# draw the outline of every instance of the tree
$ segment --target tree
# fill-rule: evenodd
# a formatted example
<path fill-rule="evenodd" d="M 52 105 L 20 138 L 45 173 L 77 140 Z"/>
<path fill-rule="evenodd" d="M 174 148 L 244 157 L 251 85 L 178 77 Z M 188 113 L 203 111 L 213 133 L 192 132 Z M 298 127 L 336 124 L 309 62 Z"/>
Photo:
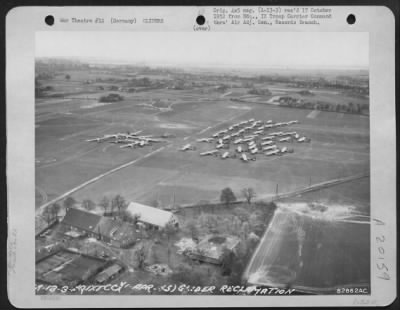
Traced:
<path fill-rule="evenodd" d="M 360 115 L 362 108 L 361 110 L 361 106 L 358 102 L 356 105 L 356 109 L 357 113 L 359 113 Z"/>
<path fill-rule="evenodd" d="M 152 263 L 153 264 L 155 264 L 160 263 L 160 259 L 157 252 L 156 251 L 154 244 L 150 249 L 149 252 L 149 256 Z"/>
<path fill-rule="evenodd" d="M 238 235 L 240 234 L 241 223 L 240 219 L 236 216 L 233 216 L 232 218 L 231 231 L 230 229 L 231 234 Z"/>
<path fill-rule="evenodd" d="M 176 233 L 176 229 L 171 225 L 167 224 L 165 228 L 164 227 L 164 231 L 167 237 L 167 252 L 168 266 L 170 263 L 171 246 L 170 243 L 171 237 Z"/>
<path fill-rule="evenodd" d="M 156 208 L 160 208 L 161 206 L 161 204 L 159 200 L 156 199 L 150 202 L 150 206 L 152 206 Z"/>
<path fill-rule="evenodd" d="M 208 214 L 204 214 L 200 216 L 199 221 L 201 228 L 206 229 L 206 233 L 212 232 L 218 225 L 218 223 L 215 217 L 215 216 Z"/>
<path fill-rule="evenodd" d="M 48 225 L 54 220 L 55 216 L 55 210 L 54 205 L 47 205 L 42 212 L 42 218 L 46 221 Z"/>
<path fill-rule="evenodd" d="M 248 240 L 247 239 L 250 233 L 250 226 L 248 222 L 246 221 L 247 222 L 243 222 L 241 229 L 241 233 L 244 240 Z"/>
<path fill-rule="evenodd" d="M 226 204 L 228 206 L 233 202 L 237 200 L 236 197 L 233 192 L 229 187 L 227 187 L 221 191 L 220 200 L 221 202 Z"/>
<path fill-rule="evenodd" d="M 222 274 L 225 275 L 230 275 L 232 271 L 232 266 L 234 258 L 234 254 L 228 248 L 224 247 L 222 250 L 222 257 L 221 262 Z"/>
<path fill-rule="evenodd" d="M 350 112 L 354 112 L 354 106 L 352 102 L 349 102 L 348 105 L 348 111 Z"/>
<path fill-rule="evenodd" d="M 241 207 L 237 207 L 233 210 L 233 214 L 237 216 L 241 221 L 248 221 L 250 215 L 250 211 L 246 208 Z"/>
<path fill-rule="evenodd" d="M 146 255 L 146 249 L 144 245 L 142 243 L 135 252 L 135 254 L 137 262 L 137 268 L 143 270 L 145 265 Z"/>
<path fill-rule="evenodd" d="M 74 206 L 76 204 L 76 200 L 72 197 L 68 197 L 64 200 L 63 205 L 65 209 L 67 209 Z"/>
<path fill-rule="evenodd" d="M 101 102 L 115 102 L 122 101 L 124 99 L 123 96 L 120 95 L 115 93 L 111 93 L 107 95 L 105 95 L 100 97 L 98 101 Z"/>
<path fill-rule="evenodd" d="M 198 238 L 199 232 L 195 221 L 194 220 L 190 220 L 187 224 L 186 226 L 190 233 L 193 240 L 197 240 Z"/>
<path fill-rule="evenodd" d="M 66 74 L 65 77 L 66 80 L 70 80 L 71 76 L 68 74 Z"/>
<path fill-rule="evenodd" d="M 93 201 L 89 199 L 84 199 L 82 203 L 82 207 L 87 210 L 90 211 L 94 209 L 96 205 Z"/>
<path fill-rule="evenodd" d="M 98 204 L 100 206 L 104 209 L 104 213 L 106 213 L 110 206 L 110 201 L 108 197 L 104 196 L 100 201 Z"/>
<path fill-rule="evenodd" d="M 52 206 L 52 209 L 54 217 L 57 217 L 61 209 L 61 207 L 58 203 L 54 203 Z"/>
<path fill-rule="evenodd" d="M 111 202 L 112 212 L 113 212 L 116 207 L 118 211 L 118 215 L 121 216 L 121 211 L 126 209 L 127 208 L 127 204 L 125 200 L 122 196 L 118 194 L 113 198 Z"/>
<path fill-rule="evenodd" d="M 252 213 L 249 217 L 249 222 L 250 226 L 252 229 L 257 226 L 260 222 L 260 221 L 258 217 L 260 216 L 259 212 L 255 211 L 257 212 Z"/>
<path fill-rule="evenodd" d="M 256 196 L 256 194 L 253 188 L 249 187 L 250 188 L 246 188 L 242 189 L 242 194 L 246 200 L 249 205 L 251 204 L 251 200 Z"/>

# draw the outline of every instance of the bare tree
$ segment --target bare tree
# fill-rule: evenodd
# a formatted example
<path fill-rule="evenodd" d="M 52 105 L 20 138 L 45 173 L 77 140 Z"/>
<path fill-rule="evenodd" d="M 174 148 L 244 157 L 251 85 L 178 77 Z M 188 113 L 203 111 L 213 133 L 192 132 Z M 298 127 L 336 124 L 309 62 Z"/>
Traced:
<path fill-rule="evenodd" d="M 228 248 L 224 247 L 223 246 L 222 253 L 221 266 L 223 275 L 230 275 L 232 271 L 232 267 L 234 255 L 233 254 Z"/>
<path fill-rule="evenodd" d="M 87 210 L 90 211 L 94 209 L 96 205 L 93 201 L 89 199 L 84 199 L 82 203 L 82 207 Z"/>
<path fill-rule="evenodd" d="M 191 238 L 194 240 L 198 239 L 199 232 L 195 221 L 194 220 L 190 220 L 186 225 L 186 226 L 189 231 L 191 235 Z"/>
<path fill-rule="evenodd" d="M 58 215 L 61 209 L 61 208 L 60 204 L 56 203 L 55 202 L 52 206 L 52 209 L 54 218 L 56 218 Z"/>
<path fill-rule="evenodd" d="M 118 212 L 118 215 L 121 216 L 121 211 L 125 210 L 127 207 L 128 206 L 125 200 L 122 196 L 118 194 L 113 198 L 111 202 L 112 210 L 113 212 L 114 208 L 117 208 Z"/>
<path fill-rule="evenodd" d="M 106 213 L 110 206 L 110 199 L 108 197 L 104 196 L 100 201 L 98 204 L 104 209 L 104 213 Z"/>
<path fill-rule="evenodd" d="M 152 206 L 156 208 L 161 208 L 161 204 L 159 200 L 155 199 L 154 200 L 150 202 L 150 206 Z"/>
<path fill-rule="evenodd" d="M 241 227 L 241 235 L 242 235 L 244 240 L 248 240 L 247 239 L 250 233 L 250 226 L 248 222 L 246 221 L 244 222 L 243 223 Z"/>
<path fill-rule="evenodd" d="M 251 204 L 251 200 L 256 196 L 256 194 L 253 188 L 249 187 L 250 188 L 246 188 L 242 189 L 242 194 L 246 200 L 248 204 Z"/>
<path fill-rule="evenodd" d="M 143 270 L 145 265 L 146 255 L 146 249 L 144 245 L 142 243 L 139 248 L 135 251 L 135 255 L 136 257 L 138 269 L 139 269 Z"/>

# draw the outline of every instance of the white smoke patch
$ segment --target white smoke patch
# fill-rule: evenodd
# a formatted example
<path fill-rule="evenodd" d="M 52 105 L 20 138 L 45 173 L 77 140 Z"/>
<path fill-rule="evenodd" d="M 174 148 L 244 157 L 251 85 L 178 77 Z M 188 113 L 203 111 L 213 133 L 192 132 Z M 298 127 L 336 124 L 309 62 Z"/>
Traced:
<path fill-rule="evenodd" d="M 304 203 L 306 202 L 294 202 L 292 203 L 277 203 L 277 205 L 282 211 L 287 212 L 293 212 L 297 214 L 302 216 L 306 216 L 316 220 L 321 220 L 333 222 L 334 221 L 349 221 L 357 223 L 361 222 L 364 223 L 369 223 L 369 217 L 365 215 L 361 215 L 357 210 L 357 208 L 353 205 L 336 204 L 320 202 Z"/>
<path fill-rule="evenodd" d="M 285 285 L 294 281 L 296 277 L 296 271 L 291 269 L 286 266 L 280 265 L 271 265 L 265 266 L 260 267 L 254 272 L 249 275 L 248 282 L 249 283 L 258 285 L 277 286 Z"/>
<path fill-rule="evenodd" d="M 266 275 L 265 268 L 259 268 L 254 272 L 249 275 L 248 282 L 256 284 L 265 283 L 265 279 Z"/>

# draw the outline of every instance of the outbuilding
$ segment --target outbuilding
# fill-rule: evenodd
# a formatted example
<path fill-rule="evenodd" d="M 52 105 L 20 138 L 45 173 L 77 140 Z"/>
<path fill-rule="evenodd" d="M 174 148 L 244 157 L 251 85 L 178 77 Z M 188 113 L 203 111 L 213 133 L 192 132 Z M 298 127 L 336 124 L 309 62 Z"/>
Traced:
<path fill-rule="evenodd" d="M 132 202 L 127 206 L 127 211 L 133 216 L 138 216 L 138 221 L 144 224 L 149 227 L 160 229 L 170 226 L 177 228 L 179 227 L 179 223 L 177 217 L 171 212 L 153 207 L 134 202 Z"/>

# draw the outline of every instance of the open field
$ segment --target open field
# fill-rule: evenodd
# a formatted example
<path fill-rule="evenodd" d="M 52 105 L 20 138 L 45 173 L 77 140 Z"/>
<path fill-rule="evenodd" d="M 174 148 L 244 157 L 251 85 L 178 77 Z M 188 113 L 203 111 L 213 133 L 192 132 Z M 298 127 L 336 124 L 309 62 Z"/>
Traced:
<path fill-rule="evenodd" d="M 301 195 L 278 203 L 278 207 L 267 231 L 248 267 L 245 277 L 250 283 L 269 286 L 289 286 L 307 292 L 336 294 L 336 288 L 349 287 L 369 288 L 370 262 L 369 258 L 370 246 L 369 191 L 369 178 L 364 178 L 356 181 Z M 328 208 L 323 211 L 311 208 L 309 204 L 316 202 L 321 203 Z"/>
<path fill-rule="evenodd" d="M 369 118 L 359 115 L 296 109 L 257 104 L 233 102 L 217 93 L 202 94 L 199 90 L 176 90 L 160 89 L 149 92 L 126 94 L 124 101 L 101 105 L 91 105 L 97 101 L 85 99 L 39 99 L 36 108 L 36 206 L 39 206 L 90 179 L 124 163 L 138 159 L 134 164 L 99 180 L 73 194 L 78 199 L 89 198 L 97 202 L 103 195 L 113 195 L 119 193 L 127 199 L 147 203 L 158 198 L 164 206 L 170 204 L 173 194 L 177 204 L 195 203 L 200 200 L 217 200 L 222 188 L 229 186 L 238 194 L 243 187 L 253 187 L 256 192 L 264 195 L 276 193 L 277 183 L 279 192 L 289 192 L 305 187 L 310 184 L 369 171 Z M 259 154 L 256 161 L 245 163 L 231 158 L 224 160 L 214 157 L 199 157 L 200 152 L 213 149 L 215 145 L 210 143 L 196 143 L 196 139 L 210 136 L 217 131 L 226 128 L 236 122 L 251 118 L 278 121 L 300 120 L 298 124 L 287 127 L 311 138 L 311 143 L 292 143 L 284 144 L 294 149 L 294 153 L 269 157 Z M 143 134 L 161 135 L 165 133 L 173 134 L 175 138 L 167 138 L 168 142 L 137 149 L 120 149 L 118 144 L 88 142 L 84 140 L 102 135 L 143 129 Z M 160 110 L 154 102 L 157 98 L 169 102 L 169 110 Z M 184 152 L 177 151 L 187 142 L 197 145 L 197 150 Z M 146 158 L 142 156 L 162 147 L 161 151 Z"/>

